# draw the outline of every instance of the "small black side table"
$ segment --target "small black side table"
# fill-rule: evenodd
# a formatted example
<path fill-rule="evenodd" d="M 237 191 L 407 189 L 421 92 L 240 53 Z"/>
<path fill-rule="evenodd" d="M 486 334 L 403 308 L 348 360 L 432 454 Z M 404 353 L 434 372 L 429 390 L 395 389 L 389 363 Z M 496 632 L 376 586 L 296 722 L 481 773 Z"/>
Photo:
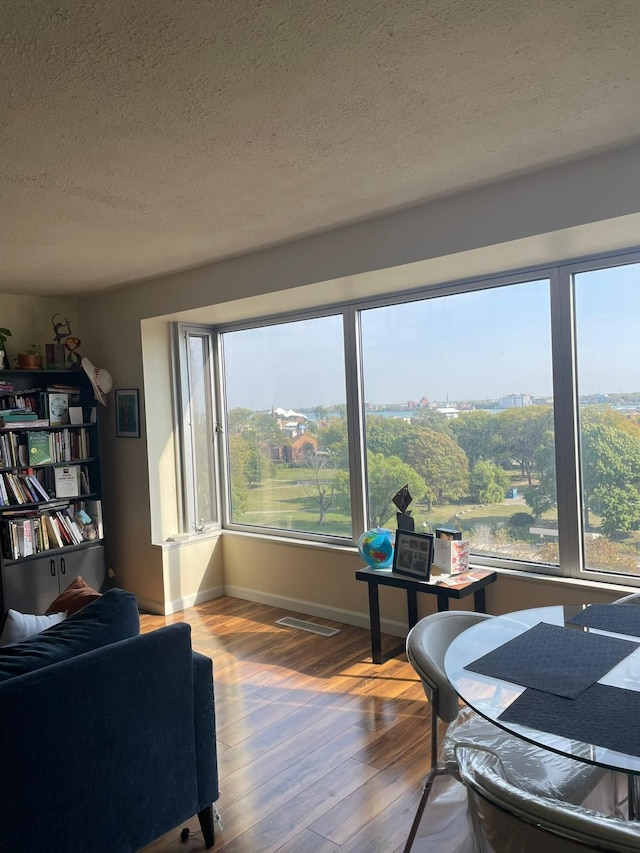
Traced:
<path fill-rule="evenodd" d="M 368 583 L 368 589 L 371 642 L 371 655 L 374 663 L 381 664 L 383 660 L 381 645 L 380 611 L 379 604 L 379 585 L 405 589 L 407 597 L 408 624 L 410 629 L 418 622 L 417 605 L 417 592 L 437 595 L 437 611 L 445 611 L 449 609 L 449 600 L 463 598 L 473 593 L 474 597 L 474 609 L 478 612 L 486 612 L 485 587 L 497 579 L 496 571 L 484 570 L 477 570 L 473 572 L 477 579 L 470 579 L 468 583 L 459 587 L 451 587 L 432 582 L 422 581 L 384 569 L 364 568 L 356 571 L 356 579 Z M 406 649 L 403 644 L 384 655 L 386 659 L 397 656 Z"/>

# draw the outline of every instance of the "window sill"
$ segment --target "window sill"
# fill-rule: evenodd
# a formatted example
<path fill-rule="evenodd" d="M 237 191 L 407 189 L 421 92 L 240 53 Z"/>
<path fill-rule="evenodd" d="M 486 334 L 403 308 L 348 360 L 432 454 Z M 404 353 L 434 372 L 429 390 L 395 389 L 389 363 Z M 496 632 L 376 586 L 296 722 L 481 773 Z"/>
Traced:
<path fill-rule="evenodd" d="M 186 545 L 191 545 L 199 542 L 213 540 L 219 538 L 222 532 L 220 528 L 197 534 L 182 534 L 178 535 L 174 538 L 152 543 L 152 544 L 165 550 L 171 550 Z"/>

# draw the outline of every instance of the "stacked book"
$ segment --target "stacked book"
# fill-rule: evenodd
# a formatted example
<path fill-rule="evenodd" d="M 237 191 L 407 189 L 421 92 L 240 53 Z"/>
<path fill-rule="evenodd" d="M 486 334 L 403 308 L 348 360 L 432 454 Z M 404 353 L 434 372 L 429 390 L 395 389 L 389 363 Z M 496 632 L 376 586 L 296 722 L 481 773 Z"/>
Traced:
<path fill-rule="evenodd" d="M 49 424 L 48 420 L 38 418 L 38 413 L 28 408 L 14 407 L 0 410 L 0 426 L 6 427 L 17 428 L 48 426 Z"/>
<path fill-rule="evenodd" d="M 14 394 L 14 387 L 13 383 L 9 381 L 4 379 L 0 379 L 0 394 Z"/>

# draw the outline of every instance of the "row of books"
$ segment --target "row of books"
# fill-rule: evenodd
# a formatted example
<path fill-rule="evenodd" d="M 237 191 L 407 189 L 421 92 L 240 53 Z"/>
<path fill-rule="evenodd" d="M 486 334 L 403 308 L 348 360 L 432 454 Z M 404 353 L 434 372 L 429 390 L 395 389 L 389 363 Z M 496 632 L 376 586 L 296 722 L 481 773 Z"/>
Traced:
<path fill-rule="evenodd" d="M 18 410 L 35 413 L 38 418 L 49 420 L 49 405 L 51 396 L 61 396 L 66 398 L 67 407 L 71 401 L 80 399 L 81 390 L 79 386 L 59 384 L 53 384 L 43 388 L 34 388 L 8 394 L 0 395 L 0 417 L 4 417 L 4 413 Z"/>
<path fill-rule="evenodd" d="M 84 427 L 76 430 L 66 428 L 58 431 L 50 432 L 35 430 L 24 434 L 11 431 L 0 434 L 0 467 L 9 468 L 32 466 L 85 459 L 91 457 L 91 445 L 89 433 Z"/>
<path fill-rule="evenodd" d="M 39 407 L 42 399 L 43 391 L 40 387 L 19 392 L 15 392 L 12 394 L 3 394 L 0 398 L 0 415 L 5 411 L 16 409 L 35 412 L 37 414 L 41 411 Z"/>
<path fill-rule="evenodd" d="M 2 523 L 0 539 L 4 556 L 9 559 L 18 559 L 52 549 L 62 548 L 102 538 L 102 513 L 100 501 L 88 501 L 75 504 L 64 503 L 38 514 L 31 512 L 27 514 L 23 511 L 14 517 L 5 519 Z"/>
<path fill-rule="evenodd" d="M 65 462 L 89 458 L 91 454 L 91 445 L 89 432 L 86 428 L 74 429 L 65 428 L 54 432 L 34 431 L 27 433 L 28 460 L 30 465 L 38 465 L 50 463 Z"/>
<path fill-rule="evenodd" d="M 88 469 L 84 466 L 72 465 L 65 465 L 37 471 L 29 467 L 20 472 L 0 472 L 0 507 L 12 506 L 33 503 L 47 502 L 54 499 L 76 497 L 91 493 Z"/>
<path fill-rule="evenodd" d="M 36 475 L 24 473 L 19 474 L 8 472 L 0 475 L 0 506 L 10 506 L 28 503 L 36 503 L 51 500 L 51 497 Z"/>

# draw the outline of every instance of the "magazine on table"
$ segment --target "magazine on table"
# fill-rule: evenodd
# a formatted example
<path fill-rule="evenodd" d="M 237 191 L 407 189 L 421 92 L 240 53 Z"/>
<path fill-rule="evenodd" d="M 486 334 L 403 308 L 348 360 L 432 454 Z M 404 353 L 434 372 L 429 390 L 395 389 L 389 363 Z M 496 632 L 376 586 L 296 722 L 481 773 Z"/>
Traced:
<path fill-rule="evenodd" d="M 446 586 L 452 588 L 461 588 L 486 577 L 492 572 L 486 569 L 475 569 L 454 574 L 442 576 L 438 581 L 438 585 Z"/>

